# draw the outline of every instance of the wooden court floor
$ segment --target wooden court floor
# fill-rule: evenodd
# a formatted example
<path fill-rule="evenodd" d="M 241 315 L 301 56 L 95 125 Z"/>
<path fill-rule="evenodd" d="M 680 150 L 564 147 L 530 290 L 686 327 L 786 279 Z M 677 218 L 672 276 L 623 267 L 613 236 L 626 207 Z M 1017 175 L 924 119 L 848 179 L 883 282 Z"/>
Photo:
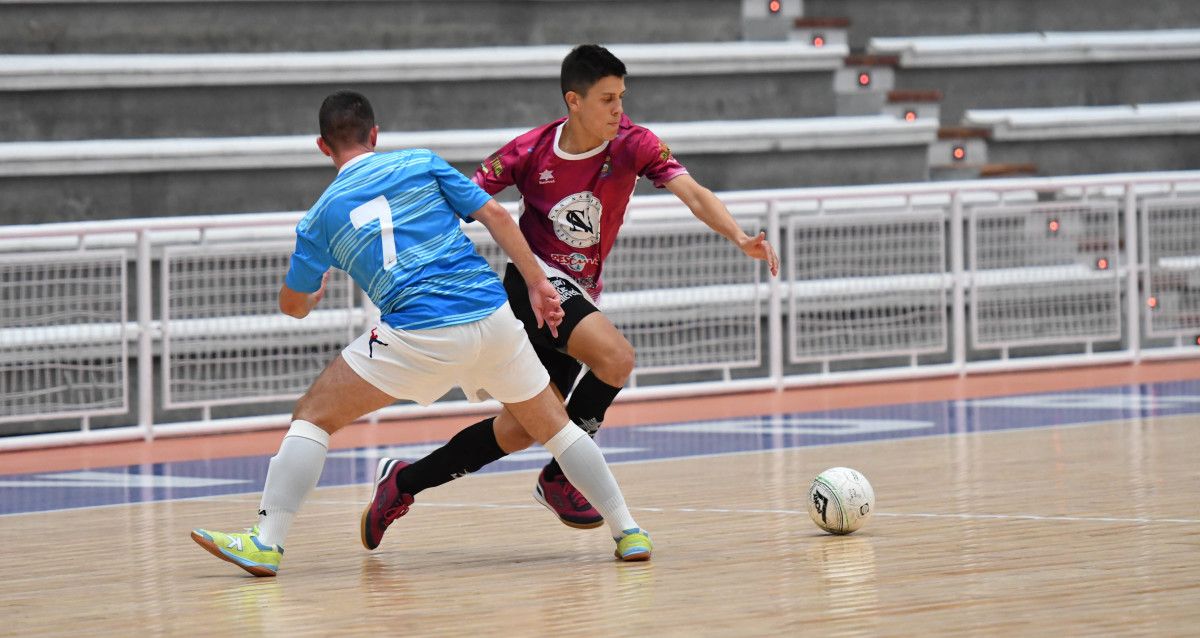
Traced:
<path fill-rule="evenodd" d="M 294 525 L 278 579 L 256 579 L 208 554 L 187 539 L 192 527 L 236 528 L 252 523 L 257 494 L 1 517 L 0 635 L 440 635 L 736 636 L 825 635 L 1198 635 L 1200 626 L 1200 415 L 1121 420 L 1099 424 L 939 436 L 614 465 L 636 517 L 654 536 L 657 551 L 649 564 L 617 564 L 605 529 L 581 531 L 561 526 L 529 498 L 533 472 L 471 476 L 424 494 L 374 553 L 362 549 L 357 540 L 358 513 L 368 494 L 367 485 L 318 489 Z M 857 467 L 871 479 L 878 497 L 877 513 L 864 529 L 846 538 L 821 534 L 808 519 L 803 501 L 810 476 L 834 464 Z"/>

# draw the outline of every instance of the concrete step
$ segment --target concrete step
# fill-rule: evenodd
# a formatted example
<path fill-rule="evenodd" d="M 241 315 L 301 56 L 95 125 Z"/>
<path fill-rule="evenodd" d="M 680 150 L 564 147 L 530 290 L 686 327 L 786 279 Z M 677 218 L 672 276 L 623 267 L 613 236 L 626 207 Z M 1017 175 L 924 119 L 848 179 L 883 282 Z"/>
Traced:
<path fill-rule="evenodd" d="M 559 82 L 560 63 L 570 46 L 555 46 L 269 54 L 62 56 L 0 56 L 0 139 L 15 141 L 294 134 L 316 132 L 316 109 L 325 95 L 342 87 L 360 90 L 374 102 L 384 128 L 415 130 L 498 126 L 534 126 L 564 113 Z M 834 115 L 833 74 L 847 53 L 844 46 L 813 47 L 799 42 L 733 42 L 698 45 L 687 43 L 614 45 L 611 50 L 625 61 L 629 71 L 626 110 L 637 120 L 667 121 Z"/>
<path fill-rule="evenodd" d="M 895 67 L 899 60 L 894 56 L 854 54 L 846 56 L 843 67 L 836 72 L 834 79 L 834 87 L 836 95 L 836 114 L 844 116 L 877 114 L 882 113 L 888 94 L 895 85 Z"/>
<path fill-rule="evenodd" d="M 848 45 L 848 31 L 850 27 L 850 19 L 842 17 L 803 17 L 794 19 L 792 31 L 788 34 L 790 40 L 805 42 L 815 47 L 822 47 L 828 45 Z"/>
<path fill-rule="evenodd" d="M 935 181 L 974 179 L 982 177 L 983 166 L 988 165 L 988 131 L 982 128 L 963 127 L 942 127 L 937 130 L 937 140 L 929 146 L 927 160 L 929 179 Z"/>
<path fill-rule="evenodd" d="M 940 120 L 940 104 L 943 98 L 942 92 L 935 90 L 892 90 L 887 93 L 886 102 L 883 108 L 883 113 L 893 115 L 911 121 L 918 119 L 925 119 Z"/>

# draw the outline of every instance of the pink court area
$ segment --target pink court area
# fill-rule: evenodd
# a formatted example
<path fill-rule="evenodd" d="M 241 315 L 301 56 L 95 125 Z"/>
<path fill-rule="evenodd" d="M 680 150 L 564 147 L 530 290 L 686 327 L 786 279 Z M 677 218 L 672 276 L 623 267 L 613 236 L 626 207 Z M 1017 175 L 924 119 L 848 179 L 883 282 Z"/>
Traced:
<path fill-rule="evenodd" d="M 1129 365 L 1056 369 L 910 380 L 881 383 L 805 387 L 787 390 L 674 399 L 617 403 L 610 409 L 604 427 L 611 428 L 655 423 L 791 413 L 1059 391 L 1132 384 L 1200 378 L 1200 361 L 1158 361 Z M 46 471 L 61 471 L 151 463 L 274 454 L 284 429 L 276 429 L 218 435 L 40 449 L 0 453 L 0 473 L 10 474 Z M 354 424 L 335 434 L 331 448 L 338 449 L 443 441 L 486 414 Z"/>

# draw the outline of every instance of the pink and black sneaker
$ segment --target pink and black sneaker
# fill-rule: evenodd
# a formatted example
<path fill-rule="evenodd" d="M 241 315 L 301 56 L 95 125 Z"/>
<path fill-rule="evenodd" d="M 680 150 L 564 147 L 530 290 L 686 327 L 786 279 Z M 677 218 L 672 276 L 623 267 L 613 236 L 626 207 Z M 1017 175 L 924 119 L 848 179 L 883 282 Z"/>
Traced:
<path fill-rule="evenodd" d="M 603 517 L 577 489 L 560 473 L 556 478 L 548 479 L 544 468 L 538 478 L 533 495 L 535 499 L 554 513 L 566 525 L 580 529 L 589 529 L 598 527 L 604 524 Z"/>
<path fill-rule="evenodd" d="M 414 500 L 412 495 L 400 492 L 396 482 L 396 475 L 410 463 L 396 459 L 381 458 L 377 467 L 375 486 L 370 502 L 362 513 L 360 526 L 362 543 L 369 551 L 378 547 L 388 526 L 397 519 L 407 513 Z"/>

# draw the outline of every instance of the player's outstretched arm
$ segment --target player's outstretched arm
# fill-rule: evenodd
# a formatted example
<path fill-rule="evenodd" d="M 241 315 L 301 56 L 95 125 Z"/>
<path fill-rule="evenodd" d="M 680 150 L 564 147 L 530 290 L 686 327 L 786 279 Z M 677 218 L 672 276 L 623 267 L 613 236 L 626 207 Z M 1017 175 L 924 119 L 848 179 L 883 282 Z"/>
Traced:
<path fill-rule="evenodd" d="M 549 326 L 552 334 L 557 338 L 557 327 L 561 322 L 564 315 L 558 293 L 539 266 L 528 244 L 517 225 L 504 207 L 492 199 L 479 210 L 472 214 L 473 218 L 483 224 L 500 247 L 507 254 L 524 278 L 529 294 L 531 305 L 540 328 L 544 323 Z"/>
<path fill-rule="evenodd" d="M 327 271 L 322 278 L 321 285 L 314 293 L 304 293 L 293 290 L 284 283 L 279 293 L 279 308 L 283 313 L 296 318 L 304 318 L 317 306 L 325 294 L 326 286 L 330 273 Z"/>
<path fill-rule="evenodd" d="M 774 249 L 766 239 L 765 231 L 755 236 L 747 236 L 738 225 L 721 200 L 689 175 L 682 174 L 665 183 L 666 188 L 676 195 L 692 212 L 695 216 L 716 232 L 735 244 L 747 255 L 753 258 L 766 261 L 773 277 L 778 275 L 778 258 Z"/>

